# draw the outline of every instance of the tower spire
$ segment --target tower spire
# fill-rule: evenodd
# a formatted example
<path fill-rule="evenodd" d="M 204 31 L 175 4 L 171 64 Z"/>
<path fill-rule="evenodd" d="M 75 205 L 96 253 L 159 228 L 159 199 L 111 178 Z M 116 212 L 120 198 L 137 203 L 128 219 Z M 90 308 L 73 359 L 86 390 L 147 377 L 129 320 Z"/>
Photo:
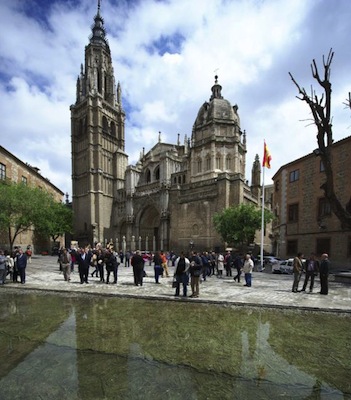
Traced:
<path fill-rule="evenodd" d="M 104 25 L 104 20 L 101 15 L 100 12 L 101 4 L 101 0 L 98 0 L 97 13 L 94 18 L 94 23 L 92 26 L 92 33 L 90 37 L 90 43 L 95 44 L 99 44 L 104 46 L 106 46 L 108 50 L 109 48 L 108 42 L 106 38 L 106 33 Z"/>

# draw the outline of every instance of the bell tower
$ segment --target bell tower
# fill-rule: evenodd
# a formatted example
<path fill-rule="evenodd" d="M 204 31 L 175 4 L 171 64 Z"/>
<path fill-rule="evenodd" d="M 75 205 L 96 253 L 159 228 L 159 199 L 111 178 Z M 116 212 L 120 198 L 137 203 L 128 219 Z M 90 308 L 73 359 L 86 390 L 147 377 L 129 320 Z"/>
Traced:
<path fill-rule="evenodd" d="M 119 83 L 116 87 L 111 54 L 104 26 L 104 21 L 100 13 L 100 0 L 99 2 L 88 44 L 85 48 L 85 63 L 81 65 L 80 73 L 77 80 L 76 95 L 76 102 L 70 107 L 71 115 L 72 180 L 72 200 L 74 216 L 74 236 L 81 244 L 98 242 L 102 242 L 113 237 L 113 230 L 111 225 L 114 200 L 117 190 L 124 187 L 125 173 L 129 158 L 125 152 L 125 113 L 122 106 L 121 87 Z"/>

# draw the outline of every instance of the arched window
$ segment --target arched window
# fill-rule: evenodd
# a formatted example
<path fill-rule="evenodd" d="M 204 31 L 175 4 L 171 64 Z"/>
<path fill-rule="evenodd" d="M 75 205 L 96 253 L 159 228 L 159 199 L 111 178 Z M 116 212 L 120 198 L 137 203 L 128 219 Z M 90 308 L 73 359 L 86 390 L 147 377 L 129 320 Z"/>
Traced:
<path fill-rule="evenodd" d="M 160 170 L 159 166 L 157 166 L 154 173 L 155 179 L 156 180 L 158 181 L 160 178 Z"/>
<path fill-rule="evenodd" d="M 145 172 L 145 179 L 146 183 L 150 183 L 151 181 L 151 173 L 149 169 L 148 168 Z"/>
<path fill-rule="evenodd" d="M 230 155 L 227 155 L 226 160 L 226 170 L 231 170 L 232 168 L 231 158 Z"/>
<path fill-rule="evenodd" d="M 201 173 L 202 171 L 202 162 L 201 158 L 198 158 L 197 161 L 197 173 Z"/>
<path fill-rule="evenodd" d="M 110 127 L 111 131 L 111 135 L 114 137 L 116 137 L 116 126 L 114 122 L 111 122 Z"/>
<path fill-rule="evenodd" d="M 106 117 L 104 115 L 102 118 L 102 125 L 103 133 L 109 134 L 108 133 L 109 130 L 108 127 L 109 129 L 108 125 L 108 121 Z"/>
<path fill-rule="evenodd" d="M 211 170 L 211 158 L 209 154 L 206 156 L 206 169 L 207 171 Z"/>
<path fill-rule="evenodd" d="M 220 171 L 221 167 L 221 157 L 218 153 L 216 156 L 216 169 L 219 169 Z"/>

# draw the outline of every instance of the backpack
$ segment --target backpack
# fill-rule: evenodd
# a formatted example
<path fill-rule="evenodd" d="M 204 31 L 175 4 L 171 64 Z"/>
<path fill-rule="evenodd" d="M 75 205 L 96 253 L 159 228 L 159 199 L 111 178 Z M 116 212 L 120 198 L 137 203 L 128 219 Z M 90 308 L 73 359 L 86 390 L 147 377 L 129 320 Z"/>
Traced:
<path fill-rule="evenodd" d="M 180 258 L 178 262 L 177 268 L 176 270 L 176 274 L 179 275 L 183 273 L 184 273 L 186 266 L 185 260 L 184 258 Z"/>

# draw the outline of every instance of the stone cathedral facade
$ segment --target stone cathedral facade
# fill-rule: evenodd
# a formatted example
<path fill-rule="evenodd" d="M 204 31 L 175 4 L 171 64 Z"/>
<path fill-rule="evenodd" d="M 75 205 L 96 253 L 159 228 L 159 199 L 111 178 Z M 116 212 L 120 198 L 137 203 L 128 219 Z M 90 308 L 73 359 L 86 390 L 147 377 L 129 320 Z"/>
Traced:
<path fill-rule="evenodd" d="M 213 215 L 229 206 L 245 203 L 259 204 L 261 192 L 260 180 L 261 166 L 257 155 L 253 164 L 250 187 L 245 177 L 246 157 L 246 132 L 241 130 L 238 109 L 222 96 L 222 89 L 217 76 L 209 92 L 210 97 L 200 107 L 190 134 L 181 141 L 179 135 L 176 143 L 163 143 L 160 135 L 157 143 L 147 153 L 143 148 L 137 165 L 129 165 L 125 147 L 128 134 L 125 130 L 125 113 L 122 106 L 122 93 L 120 83 L 116 85 L 110 50 L 99 3 L 89 42 L 85 49 L 85 61 L 77 81 L 76 102 L 71 107 L 71 122 L 73 205 L 75 237 L 81 244 L 112 241 L 118 249 L 133 250 L 137 248 L 148 251 L 165 250 L 179 251 L 193 249 L 204 250 L 223 249 L 225 245 L 213 228 Z"/>

